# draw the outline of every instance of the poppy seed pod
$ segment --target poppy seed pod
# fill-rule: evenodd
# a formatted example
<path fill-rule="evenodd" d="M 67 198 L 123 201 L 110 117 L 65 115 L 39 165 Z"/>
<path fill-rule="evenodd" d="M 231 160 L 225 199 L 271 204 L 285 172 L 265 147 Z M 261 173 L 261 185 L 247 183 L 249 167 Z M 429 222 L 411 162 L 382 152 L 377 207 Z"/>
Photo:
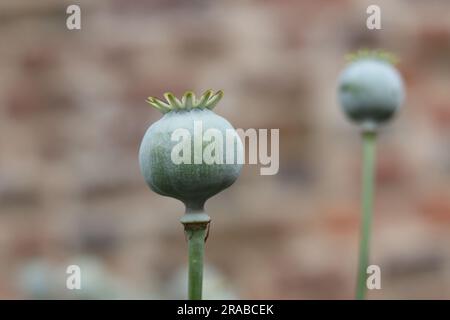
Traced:
<path fill-rule="evenodd" d="M 151 189 L 159 194 L 179 199 L 186 205 L 187 211 L 202 212 L 206 200 L 233 184 L 239 175 L 242 165 L 236 161 L 243 153 L 242 143 L 233 127 L 227 120 L 211 111 L 223 96 L 222 90 L 214 94 L 211 90 L 207 90 L 198 100 L 192 92 L 186 92 L 181 100 L 169 93 L 165 94 L 167 103 L 155 98 L 148 98 L 148 102 L 164 114 L 162 118 L 150 126 L 144 136 L 139 151 L 139 159 L 141 171 L 147 183 Z M 232 152 L 234 156 L 232 163 L 226 161 L 227 152 Z M 205 159 L 206 153 L 213 156 L 216 161 L 210 162 Z M 212 129 L 222 137 L 207 135 Z M 226 135 L 234 137 L 232 143 L 226 143 Z M 173 157 L 181 157 L 187 161 L 181 162 Z M 211 146 L 215 142 L 215 152 L 211 152 Z"/>
<path fill-rule="evenodd" d="M 362 170 L 361 233 L 359 253 L 359 262 L 356 292 L 356 299 L 364 299 L 367 291 L 367 274 L 370 258 L 370 234 L 372 221 L 375 183 L 375 157 L 377 129 L 380 125 L 391 119 L 399 108 L 404 98 L 404 91 L 403 82 L 399 73 L 392 65 L 393 56 L 386 52 L 362 50 L 351 56 L 353 61 L 342 73 L 339 80 L 338 91 L 341 106 L 349 119 L 361 125 L 362 129 L 363 160 Z"/>
<path fill-rule="evenodd" d="M 338 95 L 341 106 L 348 117 L 353 121 L 364 126 L 375 127 L 389 120 L 399 108 L 404 99 L 404 90 L 402 78 L 399 73 L 390 62 L 383 59 L 375 54 L 371 55 L 369 54 L 358 58 L 348 66 L 342 73 L 339 79 Z"/>
<path fill-rule="evenodd" d="M 233 184 L 240 174 L 243 161 L 243 145 L 237 133 L 229 122 L 211 111 L 223 96 L 222 90 L 215 93 L 208 89 L 198 100 L 192 92 L 186 92 L 180 101 L 170 93 L 165 94 L 166 102 L 151 97 L 147 99 L 151 105 L 162 112 L 164 116 L 148 128 L 143 138 L 139 152 L 139 159 L 141 171 L 149 187 L 159 194 L 181 200 L 186 205 L 186 211 L 180 220 L 184 226 L 188 247 L 189 266 L 188 271 L 188 299 L 202 299 L 204 243 L 208 235 L 210 216 L 203 211 L 206 200 Z"/>

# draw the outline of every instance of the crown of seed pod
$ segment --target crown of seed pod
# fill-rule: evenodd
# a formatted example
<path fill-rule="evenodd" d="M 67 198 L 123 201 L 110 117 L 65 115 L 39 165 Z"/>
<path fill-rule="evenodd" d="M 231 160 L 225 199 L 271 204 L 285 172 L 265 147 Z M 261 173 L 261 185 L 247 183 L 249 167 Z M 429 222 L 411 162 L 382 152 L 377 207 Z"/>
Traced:
<path fill-rule="evenodd" d="M 225 119 L 212 111 L 223 96 L 223 92 L 219 91 L 214 94 L 211 90 L 207 90 L 198 100 L 192 92 L 186 92 L 180 100 L 170 93 L 165 94 L 166 102 L 149 96 L 147 102 L 164 114 L 162 118 L 150 126 L 144 136 L 139 151 L 139 159 L 141 171 L 150 188 L 161 195 L 172 197 L 183 201 L 188 209 L 202 209 L 206 200 L 228 187 L 238 178 L 242 165 L 236 161 L 243 153 L 242 143 L 232 125 Z M 199 163 L 195 158 L 201 156 L 211 142 L 205 141 L 202 136 L 209 129 L 217 129 L 223 137 L 221 147 L 224 152 L 220 156 L 222 162 L 207 163 L 203 157 Z M 178 149 L 174 152 L 174 147 L 180 144 L 179 137 L 174 137 L 174 131 L 184 128 L 190 139 L 184 142 L 185 151 L 190 150 L 188 156 L 190 163 L 174 163 L 173 158 L 173 152 L 178 153 Z M 234 152 L 235 157 L 233 163 L 226 163 L 226 156 L 228 152 Z M 234 136 L 232 144 L 226 143 L 227 132 Z M 201 125 L 201 132 L 195 129 L 196 123 Z M 195 145 L 196 140 L 201 142 L 200 148 Z M 200 150 L 202 154 L 196 154 Z"/>
<path fill-rule="evenodd" d="M 380 51 L 370 51 L 364 50 L 350 56 L 350 63 L 341 74 L 339 79 L 338 96 L 342 107 L 347 116 L 353 121 L 367 127 L 376 127 L 392 118 L 404 100 L 404 88 L 401 76 L 393 65 L 395 59 L 391 54 Z"/>

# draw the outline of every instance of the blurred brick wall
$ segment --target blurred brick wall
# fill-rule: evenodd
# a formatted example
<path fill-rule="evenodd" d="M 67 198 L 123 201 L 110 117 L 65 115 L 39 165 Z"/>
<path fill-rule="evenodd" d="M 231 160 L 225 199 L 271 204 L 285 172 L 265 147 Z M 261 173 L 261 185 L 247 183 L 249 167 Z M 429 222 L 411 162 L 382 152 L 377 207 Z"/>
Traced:
<path fill-rule="evenodd" d="M 128 297 L 151 298 L 181 297 L 182 285 L 177 275 L 186 262 L 186 245 L 178 219 L 184 211 L 180 202 L 156 195 L 147 188 L 138 170 L 137 151 L 146 128 L 161 116 L 144 102 L 147 95 L 160 96 L 167 90 L 180 95 L 186 90 L 224 89 L 225 97 L 216 110 L 238 128 L 280 128 L 280 172 L 274 176 L 260 176 L 258 166 L 246 166 L 236 185 L 207 202 L 207 209 L 213 219 L 205 257 L 212 271 L 208 297 L 273 298 L 352 298 L 355 282 L 359 218 L 360 145 L 357 130 L 344 119 L 336 102 L 336 82 L 347 52 L 363 47 L 388 49 L 400 57 L 399 67 L 407 83 L 407 100 L 398 118 L 381 133 L 378 146 L 377 191 L 371 261 L 382 268 L 382 290 L 370 293 L 370 298 L 450 298 L 450 141 L 450 3 L 443 1 L 261 1 L 141 0 L 81 1 L 82 30 L 70 31 L 65 28 L 66 8 L 72 2 L 7 0 L 0 3 L 0 235 L 0 298 L 80 297 L 65 289 L 65 266 L 79 263 L 87 276 L 87 289 L 79 296 L 91 298 Z M 365 28 L 367 5 L 378 3 L 382 10 L 382 30 L 370 31 Z"/>

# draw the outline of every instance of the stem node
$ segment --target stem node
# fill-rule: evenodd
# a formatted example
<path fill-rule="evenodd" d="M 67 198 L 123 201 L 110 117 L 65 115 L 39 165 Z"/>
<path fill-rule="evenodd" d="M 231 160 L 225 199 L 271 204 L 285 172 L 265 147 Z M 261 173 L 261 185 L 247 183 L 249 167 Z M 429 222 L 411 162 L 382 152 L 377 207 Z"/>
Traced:
<path fill-rule="evenodd" d="M 203 210 L 187 210 L 186 213 L 180 220 L 183 225 L 188 244 L 188 258 L 189 262 L 188 269 L 188 296 L 189 300 L 202 300 L 202 295 L 203 269 L 204 251 L 205 243 L 209 233 L 209 226 L 211 219 Z"/>

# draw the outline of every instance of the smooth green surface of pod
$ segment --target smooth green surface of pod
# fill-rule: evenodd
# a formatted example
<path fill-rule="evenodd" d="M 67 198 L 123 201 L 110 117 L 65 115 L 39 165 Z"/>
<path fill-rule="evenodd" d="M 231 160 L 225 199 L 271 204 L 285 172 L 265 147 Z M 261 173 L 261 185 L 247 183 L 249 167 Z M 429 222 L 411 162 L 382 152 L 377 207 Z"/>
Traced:
<path fill-rule="evenodd" d="M 375 125 L 381 124 L 391 119 L 400 107 L 404 99 L 404 88 L 402 79 L 399 73 L 389 62 L 374 58 L 365 58 L 353 62 L 346 67 L 339 78 L 338 96 L 341 106 L 348 118 L 355 122 L 360 124 L 371 123 Z"/>
<path fill-rule="evenodd" d="M 143 138 L 139 152 L 139 159 L 141 171 L 147 183 L 151 189 L 160 194 L 178 199 L 184 202 L 188 208 L 202 208 L 206 200 L 233 184 L 240 174 L 242 165 L 235 161 L 231 164 L 226 164 L 226 152 L 233 152 L 237 161 L 237 154 L 243 155 L 243 146 L 233 127 L 227 120 L 208 109 L 195 108 L 184 110 L 176 110 L 165 113 L 163 117 L 149 127 Z M 219 130 L 223 137 L 223 163 L 208 164 L 203 161 L 199 164 L 194 164 L 195 141 L 201 141 L 202 153 L 211 141 L 204 142 L 202 134 L 211 128 Z M 171 157 L 173 147 L 181 142 L 171 137 L 174 131 L 181 128 L 189 132 L 191 139 L 191 163 L 174 164 Z M 226 130 L 232 130 L 236 135 L 232 146 L 233 150 L 229 150 L 226 141 Z M 202 133 L 194 129 L 194 123 L 202 123 Z"/>

